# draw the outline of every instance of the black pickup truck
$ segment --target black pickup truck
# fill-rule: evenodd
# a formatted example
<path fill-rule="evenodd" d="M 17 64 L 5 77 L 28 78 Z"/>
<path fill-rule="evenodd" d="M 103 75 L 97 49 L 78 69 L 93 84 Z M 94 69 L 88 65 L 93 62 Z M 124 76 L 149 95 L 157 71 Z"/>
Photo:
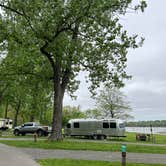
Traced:
<path fill-rule="evenodd" d="M 31 133 L 31 134 L 35 133 L 39 136 L 48 136 L 48 135 L 51 130 L 52 129 L 48 126 L 43 126 L 36 122 L 26 122 L 28 123 L 24 123 L 23 125 L 15 127 L 14 130 L 14 132 L 13 132 L 15 136 L 19 136 L 20 134 L 24 136 L 25 135 Z"/>

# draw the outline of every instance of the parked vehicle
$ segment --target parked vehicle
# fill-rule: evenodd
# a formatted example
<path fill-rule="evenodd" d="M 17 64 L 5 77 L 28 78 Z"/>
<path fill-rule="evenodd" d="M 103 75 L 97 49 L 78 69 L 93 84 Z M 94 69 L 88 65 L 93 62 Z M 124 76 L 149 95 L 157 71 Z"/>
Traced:
<path fill-rule="evenodd" d="M 13 121 L 10 119 L 8 119 L 0 118 L 0 130 L 4 130 L 11 129 L 13 124 Z"/>
<path fill-rule="evenodd" d="M 41 126 L 39 123 L 35 122 L 26 122 L 28 123 L 24 123 L 23 125 L 15 127 L 14 130 L 14 135 L 19 136 L 20 134 L 24 136 L 25 135 L 31 133 L 31 134 L 35 133 L 39 136 L 48 136 L 48 135 L 51 130 L 49 126 Z"/>
<path fill-rule="evenodd" d="M 65 129 L 65 135 L 68 136 L 84 136 L 95 139 L 104 139 L 109 136 L 114 137 L 125 137 L 125 126 L 123 121 L 118 119 L 100 119 L 102 120 L 94 119 L 70 119 Z"/>

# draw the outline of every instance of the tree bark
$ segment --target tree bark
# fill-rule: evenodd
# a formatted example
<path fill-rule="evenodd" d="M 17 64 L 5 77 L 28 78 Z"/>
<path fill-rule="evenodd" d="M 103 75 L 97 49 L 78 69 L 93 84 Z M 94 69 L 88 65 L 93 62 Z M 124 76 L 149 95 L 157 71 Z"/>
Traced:
<path fill-rule="evenodd" d="M 8 85 L 6 85 L 2 90 L 0 93 L 0 105 L 2 102 L 4 93 L 8 87 Z"/>
<path fill-rule="evenodd" d="M 51 134 L 49 138 L 49 140 L 53 141 L 56 140 L 61 140 L 63 139 L 62 132 L 62 117 L 63 99 L 66 87 L 69 81 L 71 62 L 72 61 L 69 61 L 70 63 L 66 69 L 64 73 L 62 73 L 62 68 L 61 63 L 62 59 L 57 56 L 53 57 L 51 54 L 46 51 L 46 49 L 49 43 L 47 41 L 45 44 L 40 50 L 48 59 L 53 70 L 53 81 L 54 97 L 53 114 L 52 125 L 52 129 Z"/>
<path fill-rule="evenodd" d="M 7 118 L 8 114 L 7 116 L 8 112 L 8 109 L 9 103 L 7 99 L 5 110 L 5 113 L 4 118 L 7 119 Z"/>
<path fill-rule="evenodd" d="M 61 140 L 63 139 L 62 134 L 62 113 L 63 103 L 64 91 L 61 87 L 60 82 L 58 84 L 55 77 L 54 82 L 54 104 L 53 113 L 52 126 L 52 130 L 51 134 L 49 138 L 49 140 L 53 141 L 56 140 Z"/>
<path fill-rule="evenodd" d="M 21 100 L 19 100 L 16 108 L 16 113 L 15 114 L 13 127 L 16 127 L 17 125 L 18 117 L 19 111 L 20 113 L 21 104 Z"/>

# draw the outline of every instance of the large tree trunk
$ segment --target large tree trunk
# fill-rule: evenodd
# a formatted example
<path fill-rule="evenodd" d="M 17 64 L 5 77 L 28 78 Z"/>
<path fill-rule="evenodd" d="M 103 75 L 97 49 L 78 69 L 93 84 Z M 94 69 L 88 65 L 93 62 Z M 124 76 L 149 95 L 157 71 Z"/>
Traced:
<path fill-rule="evenodd" d="M 16 127 L 17 126 L 18 116 L 20 111 L 21 105 L 21 99 L 20 101 L 19 99 L 18 104 L 16 108 L 16 113 L 15 114 L 13 127 Z"/>
<path fill-rule="evenodd" d="M 8 117 L 8 109 L 9 103 L 7 99 L 5 110 L 5 113 L 4 118 L 7 119 Z"/>
<path fill-rule="evenodd" d="M 64 73 L 62 73 L 61 58 L 60 58 L 57 56 L 55 60 L 52 55 L 46 51 L 46 47 L 47 48 L 49 44 L 47 41 L 44 46 L 40 49 L 43 54 L 47 57 L 52 67 L 53 71 L 53 77 L 54 95 L 54 100 L 53 111 L 52 128 L 51 134 L 49 138 L 49 140 L 53 141 L 56 140 L 61 140 L 63 139 L 62 134 L 62 115 L 63 99 L 65 90 L 69 80 L 70 73 L 71 61 L 70 62 Z M 63 78 L 62 76 L 63 74 Z"/>
<path fill-rule="evenodd" d="M 4 93 L 8 87 L 8 85 L 6 85 L 2 90 L 0 93 L 0 105 L 1 105 Z"/>
<path fill-rule="evenodd" d="M 59 80 L 58 83 L 56 77 L 54 80 L 54 102 L 53 115 L 52 126 L 52 130 L 51 134 L 49 138 L 49 140 L 53 141 L 56 140 L 61 140 L 63 139 L 62 134 L 62 112 L 63 102 L 64 90 L 62 89 Z"/>

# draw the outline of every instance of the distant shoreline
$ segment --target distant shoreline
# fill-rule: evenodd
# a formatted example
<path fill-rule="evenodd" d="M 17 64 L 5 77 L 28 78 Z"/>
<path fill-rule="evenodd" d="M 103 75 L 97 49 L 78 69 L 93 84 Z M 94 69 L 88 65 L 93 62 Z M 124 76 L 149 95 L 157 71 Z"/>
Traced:
<path fill-rule="evenodd" d="M 151 128 L 149 127 L 126 127 L 126 131 L 128 132 L 132 132 L 141 133 L 151 134 Z M 166 127 L 152 127 L 152 132 L 153 134 L 166 135 Z"/>

